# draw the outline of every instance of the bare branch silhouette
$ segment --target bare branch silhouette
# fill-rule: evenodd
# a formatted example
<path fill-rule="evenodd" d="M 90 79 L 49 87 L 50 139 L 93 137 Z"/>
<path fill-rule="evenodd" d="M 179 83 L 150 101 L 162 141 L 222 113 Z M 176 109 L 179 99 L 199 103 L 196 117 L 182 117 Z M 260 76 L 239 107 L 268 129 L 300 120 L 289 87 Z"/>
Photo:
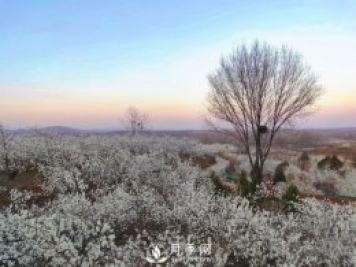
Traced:
<path fill-rule="evenodd" d="M 218 69 L 208 77 L 211 86 L 211 90 L 208 96 L 208 125 L 214 130 L 234 136 L 239 141 L 246 151 L 252 168 L 252 173 L 256 184 L 261 184 L 264 164 L 269 153 L 276 134 L 284 124 L 292 124 L 297 118 L 301 118 L 313 112 L 315 102 L 322 93 L 322 88 L 318 83 L 316 75 L 312 72 L 309 66 L 304 63 L 301 56 L 285 46 L 278 48 L 256 41 L 250 48 L 245 45 L 238 46 L 230 57 L 222 58 Z M 221 127 L 221 122 L 227 123 L 229 127 Z M 254 146 L 255 153 L 251 153 Z"/>

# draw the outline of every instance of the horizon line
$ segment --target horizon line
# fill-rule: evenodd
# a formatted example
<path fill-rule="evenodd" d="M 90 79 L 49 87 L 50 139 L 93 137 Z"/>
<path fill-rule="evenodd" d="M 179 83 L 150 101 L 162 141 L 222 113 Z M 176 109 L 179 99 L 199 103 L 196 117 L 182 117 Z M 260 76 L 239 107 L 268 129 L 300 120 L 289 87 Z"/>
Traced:
<path fill-rule="evenodd" d="M 130 131 L 130 130 L 124 127 L 105 126 L 99 127 L 82 127 L 78 126 L 58 125 L 36 126 L 32 126 L 10 127 L 6 127 L 6 125 L 3 125 L 5 129 L 13 131 L 29 130 L 34 129 L 40 129 L 61 128 L 66 128 L 67 130 L 88 131 L 101 131 L 108 132 L 117 131 L 121 132 Z M 317 127 L 319 126 L 309 127 L 290 127 L 282 128 L 282 130 L 341 130 L 356 129 L 356 125 L 354 126 L 329 126 L 327 127 L 323 126 Z M 167 128 L 151 127 L 146 128 L 143 132 L 158 131 L 215 131 L 212 129 L 192 128 L 186 127 L 188 128 Z"/>

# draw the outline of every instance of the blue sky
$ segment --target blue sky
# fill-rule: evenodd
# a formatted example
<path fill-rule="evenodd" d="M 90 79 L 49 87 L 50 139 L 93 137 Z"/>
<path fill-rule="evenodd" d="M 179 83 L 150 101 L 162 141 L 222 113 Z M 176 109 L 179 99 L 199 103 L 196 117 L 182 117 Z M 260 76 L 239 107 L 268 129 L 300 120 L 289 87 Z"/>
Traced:
<path fill-rule="evenodd" d="M 201 128 L 202 124 L 200 117 L 204 112 L 204 101 L 209 89 L 206 76 L 218 66 L 220 56 L 228 54 L 241 42 L 248 43 L 257 39 L 278 45 L 287 44 L 302 54 L 319 76 L 328 92 L 321 101 L 321 112 L 302 125 L 326 127 L 356 126 L 354 102 L 356 98 L 355 72 L 356 68 L 356 1 L 323 1 L 319 0 L 291 1 L 89 1 L 20 1 L 0 0 L 0 105 L 1 109 L 0 120 L 9 126 L 54 125 L 59 124 L 82 127 L 110 127 L 118 124 L 123 113 L 130 106 L 137 106 L 150 115 L 152 128 Z"/>

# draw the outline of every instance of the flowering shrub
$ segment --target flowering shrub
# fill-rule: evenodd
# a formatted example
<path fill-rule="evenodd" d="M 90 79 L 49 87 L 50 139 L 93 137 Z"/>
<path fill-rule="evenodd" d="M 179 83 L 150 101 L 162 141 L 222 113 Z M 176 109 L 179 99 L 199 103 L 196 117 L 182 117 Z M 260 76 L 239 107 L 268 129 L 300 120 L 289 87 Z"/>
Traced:
<path fill-rule="evenodd" d="M 354 170 L 348 173 L 347 173 L 343 181 L 342 181 L 338 191 L 338 194 L 343 196 L 356 197 L 356 171 Z"/>
<path fill-rule="evenodd" d="M 195 156 L 210 155 L 216 152 L 194 140 L 151 136 L 104 136 L 95 135 L 83 137 L 54 136 L 50 138 L 41 136 L 15 138 L 11 160 L 19 170 L 25 171 L 29 168 L 37 171 L 41 177 L 44 189 L 43 194 L 50 194 L 54 196 L 41 206 L 32 201 L 39 194 L 29 191 L 11 190 L 11 205 L 2 208 L 0 215 L 0 266 L 143 266 L 146 262 L 146 251 L 154 242 L 168 249 L 172 241 L 177 242 L 183 247 L 187 244 L 211 243 L 210 266 L 222 266 L 229 261 L 236 266 L 238 261 L 257 266 L 352 266 L 356 236 L 356 209 L 351 206 L 340 206 L 311 199 L 306 199 L 295 205 L 297 212 L 287 214 L 280 212 L 254 211 L 247 198 L 214 195 L 214 187 L 208 172 L 180 160 L 179 151 Z M 180 262 L 186 266 L 209 266 L 192 260 L 184 250 Z M 169 255 L 168 266 L 174 266 L 172 262 L 174 255 Z"/>

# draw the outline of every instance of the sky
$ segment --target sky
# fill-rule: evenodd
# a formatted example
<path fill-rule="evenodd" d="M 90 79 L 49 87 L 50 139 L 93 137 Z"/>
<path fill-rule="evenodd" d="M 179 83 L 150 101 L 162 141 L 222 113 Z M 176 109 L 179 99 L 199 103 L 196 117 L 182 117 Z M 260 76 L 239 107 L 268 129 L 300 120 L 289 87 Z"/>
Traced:
<path fill-rule="evenodd" d="M 11 128 L 62 125 L 88 129 L 120 127 L 126 110 L 132 105 L 149 115 L 148 127 L 152 129 L 205 129 L 202 117 L 206 112 L 206 98 L 210 88 L 206 77 L 218 67 L 221 56 L 229 55 L 237 45 L 258 40 L 279 46 L 285 44 L 301 54 L 317 74 L 326 91 L 318 103 L 318 112 L 306 120 L 299 123 L 298 127 L 324 128 L 335 127 L 356 127 L 356 1 L 302 0 L 276 0 L 268 1 L 226 0 L 156 1 L 117 0 L 93 1 L 68 0 L 56 1 L 0 0 L 0 122 Z"/>

